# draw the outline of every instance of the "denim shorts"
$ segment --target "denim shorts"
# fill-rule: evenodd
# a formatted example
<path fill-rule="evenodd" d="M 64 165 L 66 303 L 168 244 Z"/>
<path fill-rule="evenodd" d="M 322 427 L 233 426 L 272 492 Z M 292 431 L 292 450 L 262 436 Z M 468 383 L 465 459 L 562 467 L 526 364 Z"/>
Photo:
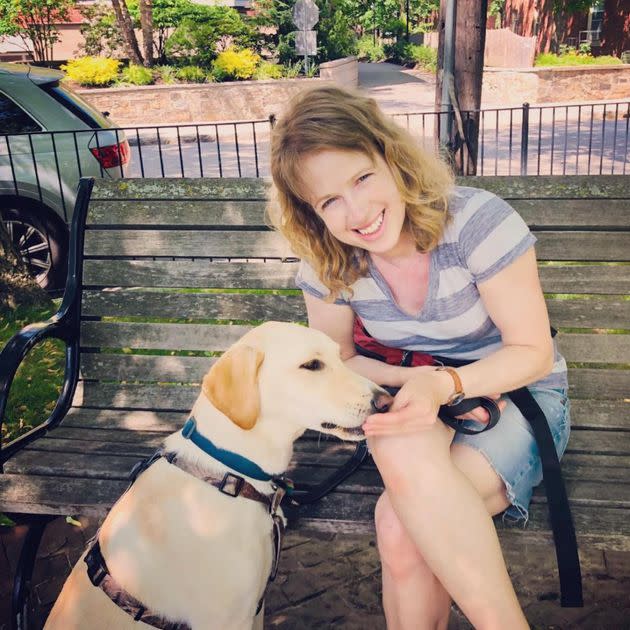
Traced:
<path fill-rule="evenodd" d="M 526 523 L 528 516 L 528 509 L 533 490 L 542 481 L 542 467 L 538 449 L 529 423 L 510 399 L 504 396 L 507 404 L 497 425 L 493 428 L 479 435 L 471 435 L 456 433 L 452 442 L 469 446 L 482 453 L 505 484 L 507 491 L 507 497 L 511 504 L 504 513 L 504 518 L 509 521 Z M 569 438 L 570 428 L 570 404 L 565 390 L 528 387 L 530 391 L 538 403 L 547 418 L 559 458 L 563 455 Z M 473 421 L 464 421 L 465 425 L 478 430 L 482 425 Z"/>

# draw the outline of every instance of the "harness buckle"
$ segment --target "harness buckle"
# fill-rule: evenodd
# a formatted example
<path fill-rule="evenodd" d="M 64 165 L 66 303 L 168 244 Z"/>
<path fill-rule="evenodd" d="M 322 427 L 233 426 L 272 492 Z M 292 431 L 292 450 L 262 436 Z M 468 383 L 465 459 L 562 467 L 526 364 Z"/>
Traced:
<path fill-rule="evenodd" d="M 241 492 L 245 482 L 244 478 L 233 474 L 229 472 L 226 472 L 218 488 L 223 493 L 234 498 L 236 498 Z"/>

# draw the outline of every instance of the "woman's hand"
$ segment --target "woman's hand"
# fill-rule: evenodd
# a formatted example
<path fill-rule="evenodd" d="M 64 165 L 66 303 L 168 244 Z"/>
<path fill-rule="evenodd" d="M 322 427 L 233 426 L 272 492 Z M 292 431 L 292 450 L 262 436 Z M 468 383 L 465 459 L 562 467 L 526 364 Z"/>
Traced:
<path fill-rule="evenodd" d="M 449 396 L 444 391 L 443 381 L 433 375 L 437 374 L 434 369 L 412 368 L 408 371 L 413 372 L 399 390 L 390 409 L 387 413 L 370 415 L 363 426 L 364 433 L 368 437 L 411 433 L 432 428 L 437 423 L 437 412 L 442 400 Z"/>
<path fill-rule="evenodd" d="M 407 377 L 395 398 L 389 412 L 382 414 L 374 414 L 368 417 L 362 428 L 367 437 L 411 433 L 432 428 L 437 421 L 437 413 L 439 408 L 452 392 L 448 389 L 453 385 L 449 381 L 450 377 L 444 378 L 445 372 L 436 372 L 434 367 L 424 366 L 405 369 Z M 478 407 L 458 417 L 459 419 L 472 420 L 486 424 L 489 420 L 489 413 L 482 407 Z M 488 396 L 498 401 L 499 408 L 502 412 L 507 403 L 500 399 L 500 394 L 493 394 Z"/>

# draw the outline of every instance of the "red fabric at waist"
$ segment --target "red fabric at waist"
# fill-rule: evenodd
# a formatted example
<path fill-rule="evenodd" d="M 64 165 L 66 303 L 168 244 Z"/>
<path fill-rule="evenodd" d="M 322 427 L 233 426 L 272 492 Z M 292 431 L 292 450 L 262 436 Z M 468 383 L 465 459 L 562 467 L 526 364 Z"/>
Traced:
<path fill-rule="evenodd" d="M 355 317 L 353 332 L 353 339 L 356 346 L 362 350 L 366 351 L 367 355 L 385 362 L 391 365 L 405 365 L 413 367 L 431 365 L 435 364 L 433 357 L 429 354 L 416 351 L 408 351 L 400 349 L 388 347 L 377 342 L 365 329 L 360 319 Z"/>

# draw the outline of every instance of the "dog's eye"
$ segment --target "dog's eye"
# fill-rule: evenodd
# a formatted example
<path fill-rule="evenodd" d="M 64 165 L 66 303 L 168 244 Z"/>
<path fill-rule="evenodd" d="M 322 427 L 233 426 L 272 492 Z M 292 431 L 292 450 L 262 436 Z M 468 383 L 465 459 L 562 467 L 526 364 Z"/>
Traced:
<path fill-rule="evenodd" d="M 300 366 L 301 369 L 305 369 L 311 371 L 316 371 L 324 369 L 324 363 L 316 358 L 312 360 L 305 363 Z"/>

